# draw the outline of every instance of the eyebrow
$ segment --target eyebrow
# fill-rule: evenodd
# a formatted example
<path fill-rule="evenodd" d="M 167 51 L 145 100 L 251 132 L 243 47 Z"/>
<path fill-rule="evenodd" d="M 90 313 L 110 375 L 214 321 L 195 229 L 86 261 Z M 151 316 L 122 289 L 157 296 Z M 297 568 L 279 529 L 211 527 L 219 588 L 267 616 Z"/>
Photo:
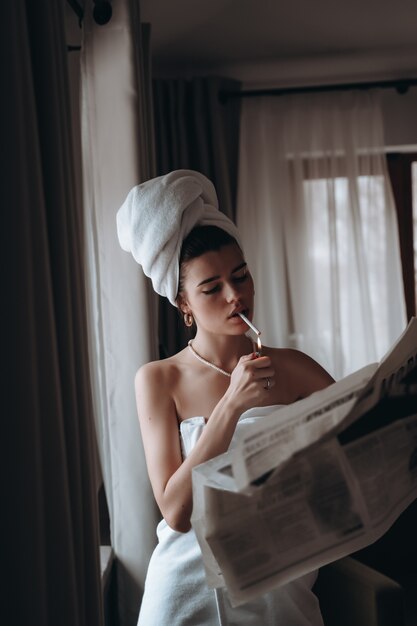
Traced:
<path fill-rule="evenodd" d="M 198 283 L 197 287 L 219 279 L 221 275 L 215 275 L 217 276 L 210 277 Z M 233 269 L 231 273 L 232 274 L 238 271 L 247 265 L 247 263 L 243 262 Z"/>

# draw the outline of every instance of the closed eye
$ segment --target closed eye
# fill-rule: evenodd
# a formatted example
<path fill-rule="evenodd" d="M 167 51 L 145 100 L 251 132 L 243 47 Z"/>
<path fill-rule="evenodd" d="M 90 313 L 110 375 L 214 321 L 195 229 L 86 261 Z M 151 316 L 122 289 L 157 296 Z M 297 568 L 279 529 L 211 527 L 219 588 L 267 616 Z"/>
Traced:
<path fill-rule="evenodd" d="M 217 285 L 211 289 L 206 291 L 202 291 L 203 294 L 208 295 L 215 293 L 219 291 L 220 291 L 220 287 L 221 286 Z"/>
<path fill-rule="evenodd" d="M 241 272 L 239 275 L 235 275 L 232 280 L 235 282 L 241 282 L 245 281 L 248 277 L 248 270 L 246 264 L 241 271 Z"/>
<path fill-rule="evenodd" d="M 246 265 L 242 268 L 236 268 L 236 271 L 240 271 L 242 273 L 239 275 L 232 276 L 232 281 L 235 283 L 241 283 L 247 280 L 249 276 L 247 267 Z M 204 291 L 201 292 L 206 295 L 210 295 L 220 291 L 221 290 L 221 286 L 218 282 L 212 289 Z"/>
<path fill-rule="evenodd" d="M 235 282 L 239 282 L 237 283 L 243 282 L 248 279 L 248 275 L 246 271 L 245 274 L 241 276 L 234 277 L 233 280 Z"/>

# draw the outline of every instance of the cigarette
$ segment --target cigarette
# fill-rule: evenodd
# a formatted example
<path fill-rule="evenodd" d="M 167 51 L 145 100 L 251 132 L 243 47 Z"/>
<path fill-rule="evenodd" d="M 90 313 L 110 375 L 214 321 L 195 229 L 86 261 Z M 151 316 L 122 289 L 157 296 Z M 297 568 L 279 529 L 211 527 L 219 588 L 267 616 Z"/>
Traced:
<path fill-rule="evenodd" d="M 262 345 L 260 337 L 261 331 L 246 317 L 243 313 L 239 312 L 238 314 L 245 323 L 256 333 L 257 337 L 257 349 L 256 353 L 255 353 L 257 357 L 261 356 L 262 350 Z"/>
<path fill-rule="evenodd" d="M 258 329 L 256 327 L 243 313 L 239 312 L 238 314 L 245 323 L 259 336 L 261 333 L 262 332 Z"/>

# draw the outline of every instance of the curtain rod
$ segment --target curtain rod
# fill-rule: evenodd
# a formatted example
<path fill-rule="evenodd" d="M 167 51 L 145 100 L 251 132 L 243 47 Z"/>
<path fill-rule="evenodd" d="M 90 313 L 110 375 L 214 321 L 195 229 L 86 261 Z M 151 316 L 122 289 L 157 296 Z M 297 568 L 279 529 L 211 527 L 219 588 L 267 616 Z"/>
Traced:
<path fill-rule="evenodd" d="M 417 78 L 410 78 L 406 79 L 402 79 L 382 81 L 350 83 L 333 84 L 298 87 L 271 88 L 237 91 L 220 91 L 219 96 L 220 101 L 224 103 L 230 98 L 258 97 L 259 96 L 278 96 L 292 94 L 321 92 L 332 91 L 344 91 L 357 89 L 386 88 L 395 88 L 399 94 L 405 94 L 411 86 L 417 85 Z"/>

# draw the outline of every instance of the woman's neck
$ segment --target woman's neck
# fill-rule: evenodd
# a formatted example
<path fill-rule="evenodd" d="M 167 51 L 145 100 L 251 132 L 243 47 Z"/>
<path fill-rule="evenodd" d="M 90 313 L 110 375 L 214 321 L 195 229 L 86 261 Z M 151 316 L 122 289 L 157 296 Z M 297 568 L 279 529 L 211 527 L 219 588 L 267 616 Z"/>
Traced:
<path fill-rule="evenodd" d="M 245 335 L 232 336 L 210 335 L 198 331 L 192 342 L 193 348 L 205 359 L 220 366 L 230 373 L 234 369 L 241 356 L 248 354 L 254 351 L 254 346 L 252 340 Z"/>

